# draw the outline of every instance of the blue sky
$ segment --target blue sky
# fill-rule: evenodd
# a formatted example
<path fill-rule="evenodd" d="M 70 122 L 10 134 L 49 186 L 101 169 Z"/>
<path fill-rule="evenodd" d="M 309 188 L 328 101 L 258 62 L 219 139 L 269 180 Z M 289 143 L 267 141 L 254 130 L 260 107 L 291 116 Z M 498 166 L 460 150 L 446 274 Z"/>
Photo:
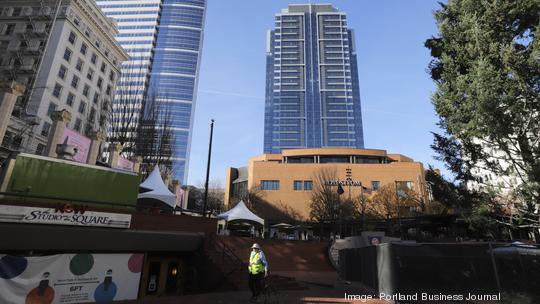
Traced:
<path fill-rule="evenodd" d="M 436 88 L 426 72 L 430 59 L 429 51 L 423 45 L 425 40 L 437 32 L 433 13 L 438 7 L 437 1 L 425 0 L 406 1 L 402 0 L 336 0 L 332 1 L 312 1 L 312 3 L 330 3 L 347 14 L 349 27 L 355 30 L 362 105 L 365 144 L 366 148 L 384 149 L 391 153 L 401 153 L 421 162 L 443 168 L 441 163 L 433 159 L 434 152 L 429 148 L 432 141 L 431 131 L 436 131 L 437 118 L 429 98 Z M 189 167 L 188 184 L 203 185 L 206 169 L 210 118 L 215 119 L 214 137 L 210 180 L 218 180 L 223 186 L 227 167 L 245 166 L 250 157 L 262 154 L 263 142 L 266 31 L 273 27 L 274 15 L 290 3 L 305 3 L 309 1 L 256 0 L 209 0 L 206 20 L 204 41 Z"/>

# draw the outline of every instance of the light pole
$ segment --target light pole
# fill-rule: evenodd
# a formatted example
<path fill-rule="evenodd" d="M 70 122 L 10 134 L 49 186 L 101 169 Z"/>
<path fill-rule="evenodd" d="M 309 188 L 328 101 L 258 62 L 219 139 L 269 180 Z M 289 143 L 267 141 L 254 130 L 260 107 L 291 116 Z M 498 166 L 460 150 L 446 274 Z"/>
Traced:
<path fill-rule="evenodd" d="M 398 226 L 399 224 L 400 236 L 403 241 L 403 234 L 401 218 L 400 213 L 400 200 L 398 186 L 398 181 L 395 181 L 396 198 L 397 206 Z"/>
<path fill-rule="evenodd" d="M 208 153 L 208 157 L 206 174 L 205 187 L 204 197 L 203 206 L 203 212 L 202 217 L 206 217 L 207 202 L 208 194 L 209 175 L 210 171 L 211 156 L 212 146 L 213 129 L 214 123 L 214 119 L 211 119 L 210 130 L 209 148 Z"/>

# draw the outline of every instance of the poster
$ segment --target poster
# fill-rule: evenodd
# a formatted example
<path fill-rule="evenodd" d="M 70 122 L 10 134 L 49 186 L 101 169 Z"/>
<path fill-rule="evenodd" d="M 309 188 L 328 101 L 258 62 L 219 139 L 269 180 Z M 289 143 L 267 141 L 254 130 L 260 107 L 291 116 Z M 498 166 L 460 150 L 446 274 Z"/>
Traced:
<path fill-rule="evenodd" d="M 67 139 L 67 144 L 75 146 L 77 148 L 77 152 L 73 158 L 73 160 L 82 163 L 86 163 L 87 161 L 91 140 L 75 131 L 67 128 L 65 128 L 64 133 L 62 139 L 62 143 Z"/>
<path fill-rule="evenodd" d="M 133 171 L 134 169 L 134 164 L 133 162 L 129 160 L 124 158 L 125 157 L 120 156 L 118 160 L 117 166 L 116 168 L 128 171 Z"/>
<path fill-rule="evenodd" d="M 0 254 L 0 303 L 19 304 L 58 304 L 97 302 L 107 302 L 121 300 L 130 300 L 137 299 L 138 290 L 144 254 L 61 254 L 52 256 L 30 257 L 19 257 Z"/>

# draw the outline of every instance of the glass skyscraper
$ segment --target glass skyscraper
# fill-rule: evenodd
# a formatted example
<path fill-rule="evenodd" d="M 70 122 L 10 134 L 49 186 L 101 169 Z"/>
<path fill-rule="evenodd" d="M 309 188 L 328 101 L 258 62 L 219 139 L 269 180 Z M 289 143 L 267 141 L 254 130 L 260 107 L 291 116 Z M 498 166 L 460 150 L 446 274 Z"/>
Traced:
<path fill-rule="evenodd" d="M 267 58 L 264 144 L 264 153 L 280 153 L 282 149 L 301 148 L 338 147 L 363 148 L 364 144 L 356 53 L 353 29 L 348 29 L 346 14 L 327 4 L 290 5 L 275 17 L 275 29 L 267 33 Z"/>
<path fill-rule="evenodd" d="M 196 98 L 196 93 L 203 38 L 203 31 L 206 8 L 206 0 L 97 0 L 98 5 L 107 16 L 116 19 L 120 31 L 116 38 L 132 58 L 124 64 L 122 77 L 118 85 L 117 96 L 125 95 L 134 96 L 135 106 L 139 106 L 144 96 L 150 96 L 165 105 L 172 121 L 172 130 L 174 134 L 173 161 L 174 178 L 185 184 L 187 179 L 189 156 Z"/>

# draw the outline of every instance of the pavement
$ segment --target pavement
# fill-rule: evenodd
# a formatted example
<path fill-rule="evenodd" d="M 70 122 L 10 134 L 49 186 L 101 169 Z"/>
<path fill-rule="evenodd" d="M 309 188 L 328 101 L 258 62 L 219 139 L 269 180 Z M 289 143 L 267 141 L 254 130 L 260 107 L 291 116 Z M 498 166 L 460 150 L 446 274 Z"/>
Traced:
<path fill-rule="evenodd" d="M 293 271 L 279 271 L 272 274 L 286 276 L 295 278 L 301 284 L 308 289 L 302 290 L 284 290 L 276 292 L 278 297 L 270 296 L 265 300 L 262 295 L 257 303 L 262 303 L 271 304 L 276 303 L 285 304 L 302 303 L 306 304 L 311 303 L 315 304 L 346 303 L 389 304 L 390 302 L 374 299 L 370 300 L 366 299 L 368 294 L 367 290 L 358 283 L 344 281 L 339 278 L 336 272 L 315 272 Z M 250 303 L 251 292 L 247 290 L 215 293 L 197 294 L 181 296 L 152 298 L 147 298 L 142 300 L 121 302 L 125 304 L 175 304 L 179 303 L 202 304 L 208 303 L 217 304 L 222 304 Z M 349 299 L 346 299 L 346 295 L 349 295 Z M 357 300 L 350 300 L 356 297 Z"/>

